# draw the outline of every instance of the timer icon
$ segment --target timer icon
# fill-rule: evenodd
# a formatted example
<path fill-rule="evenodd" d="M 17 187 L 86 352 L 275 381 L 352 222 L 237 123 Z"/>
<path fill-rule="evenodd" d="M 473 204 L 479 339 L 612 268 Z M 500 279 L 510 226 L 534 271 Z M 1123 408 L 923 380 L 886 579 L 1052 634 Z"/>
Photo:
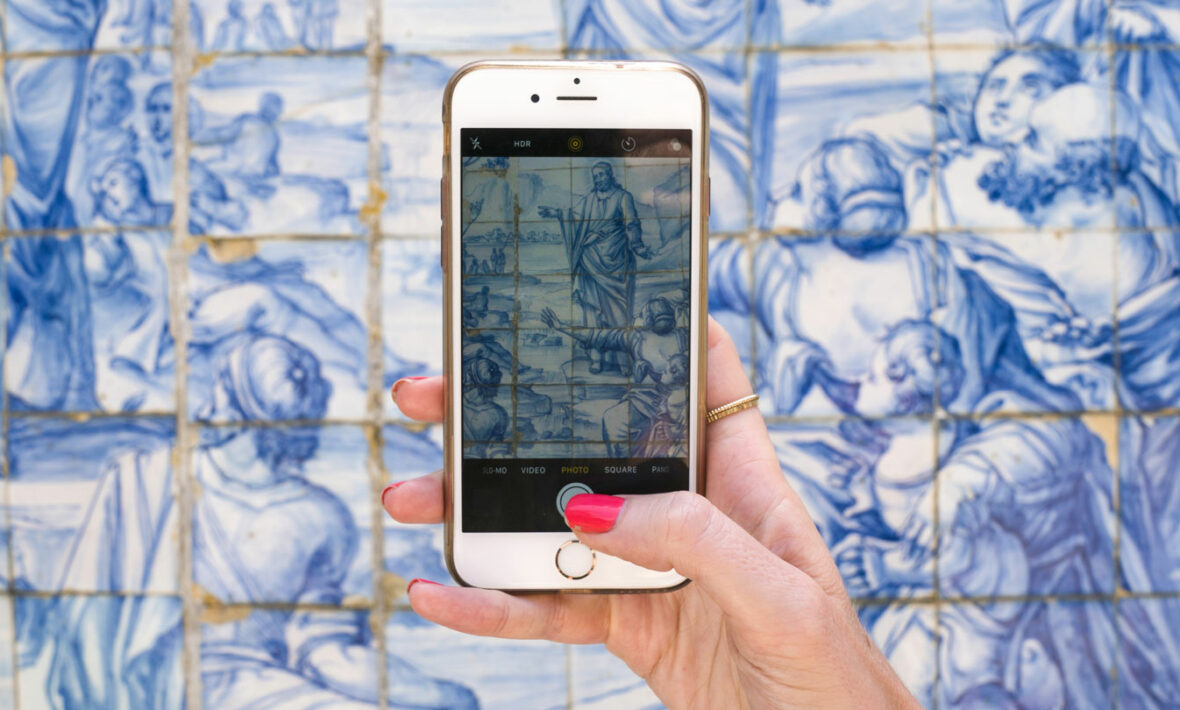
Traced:
<path fill-rule="evenodd" d="M 628 152 L 633 151 L 636 147 L 636 141 L 632 136 L 627 136 L 622 139 L 620 145 L 623 151 Z"/>

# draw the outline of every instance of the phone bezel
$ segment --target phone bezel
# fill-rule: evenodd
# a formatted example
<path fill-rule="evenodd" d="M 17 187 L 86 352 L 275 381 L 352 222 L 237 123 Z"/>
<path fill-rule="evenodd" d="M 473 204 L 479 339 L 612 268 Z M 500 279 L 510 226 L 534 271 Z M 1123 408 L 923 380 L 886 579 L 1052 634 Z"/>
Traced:
<path fill-rule="evenodd" d="M 462 499 L 454 493 L 461 484 L 461 443 L 456 439 L 461 415 L 460 358 L 456 357 L 461 341 L 459 244 L 451 226 L 461 222 L 459 201 L 451 197 L 457 193 L 462 160 L 457 147 L 462 128 L 551 128 L 555 127 L 691 129 L 693 134 L 691 177 L 694 215 L 691 228 L 693 270 L 690 291 L 696 314 L 690 331 L 691 371 L 689 438 L 690 489 L 704 492 L 704 408 L 708 192 L 707 167 L 707 98 L 702 80 L 688 68 L 673 62 L 560 61 L 487 61 L 468 64 L 456 71 L 446 86 L 443 111 L 444 141 L 442 207 L 442 252 L 444 271 L 444 341 L 446 417 L 444 427 L 444 502 L 446 561 L 450 573 L 462 585 L 517 591 L 621 592 L 664 591 L 680 587 L 688 581 L 674 571 L 655 572 L 600 554 L 593 575 L 574 581 L 559 574 L 554 563 L 555 549 L 573 537 L 571 533 L 461 533 Z M 556 95 L 596 95 L 595 101 L 556 101 Z M 537 103 L 530 100 L 534 93 L 544 97 Z"/>

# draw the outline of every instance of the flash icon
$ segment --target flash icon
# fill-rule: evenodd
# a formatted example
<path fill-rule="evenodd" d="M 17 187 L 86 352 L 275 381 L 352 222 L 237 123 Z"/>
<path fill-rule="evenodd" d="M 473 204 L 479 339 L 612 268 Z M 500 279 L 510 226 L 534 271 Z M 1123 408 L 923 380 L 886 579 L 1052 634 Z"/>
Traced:
<path fill-rule="evenodd" d="M 482 145 L 481 147 L 480 141 L 478 137 L 471 137 L 470 142 L 471 140 L 471 146 L 472 150 L 482 150 Z"/>

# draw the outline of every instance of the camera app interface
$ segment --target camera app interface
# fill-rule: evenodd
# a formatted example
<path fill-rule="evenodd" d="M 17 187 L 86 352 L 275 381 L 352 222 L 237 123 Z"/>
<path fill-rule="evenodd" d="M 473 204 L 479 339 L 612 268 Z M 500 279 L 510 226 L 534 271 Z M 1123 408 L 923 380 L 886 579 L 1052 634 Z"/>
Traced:
<path fill-rule="evenodd" d="M 467 532 L 567 531 L 561 510 L 576 493 L 653 493 L 688 487 L 688 432 L 692 131 L 686 130 L 565 129 L 463 129 L 461 189 L 462 389 L 463 504 L 462 529 Z"/>

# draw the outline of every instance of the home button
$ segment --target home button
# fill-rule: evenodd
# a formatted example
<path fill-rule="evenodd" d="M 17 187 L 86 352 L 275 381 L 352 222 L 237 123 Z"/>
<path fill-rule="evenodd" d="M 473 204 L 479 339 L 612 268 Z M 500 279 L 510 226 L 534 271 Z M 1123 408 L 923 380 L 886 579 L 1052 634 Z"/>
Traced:
<path fill-rule="evenodd" d="M 559 547 L 555 556 L 556 567 L 561 574 L 570 580 L 578 580 L 587 577 L 594 569 L 596 561 L 595 552 L 574 538 L 565 542 Z"/>

